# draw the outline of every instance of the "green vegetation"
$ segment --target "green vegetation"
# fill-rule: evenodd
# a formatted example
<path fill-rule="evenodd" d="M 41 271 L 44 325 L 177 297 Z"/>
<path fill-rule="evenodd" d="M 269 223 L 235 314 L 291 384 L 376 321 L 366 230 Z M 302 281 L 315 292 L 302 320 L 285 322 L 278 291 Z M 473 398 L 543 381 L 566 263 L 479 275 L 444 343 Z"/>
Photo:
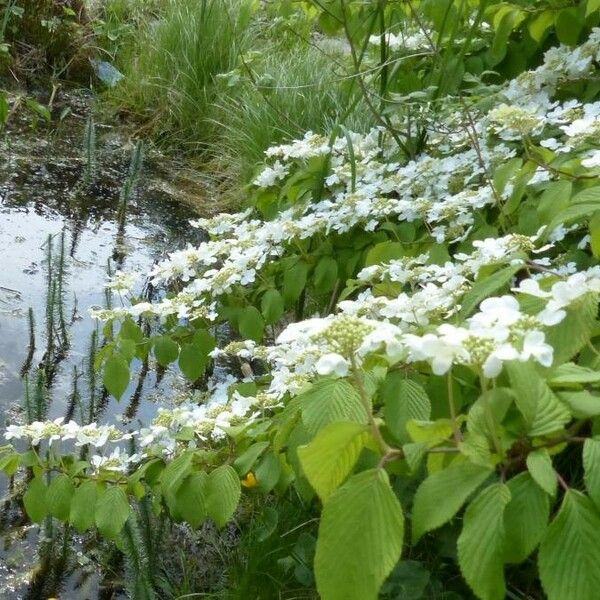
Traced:
<path fill-rule="evenodd" d="M 43 410 L 48 364 L 28 387 L 26 420 L 8 425 L 0 462 L 28 518 L 42 528 L 55 547 L 45 566 L 55 594 L 71 528 L 110 557 L 99 561 L 105 574 L 117 573 L 129 598 L 396 600 L 526 599 L 587 600 L 597 596 L 600 548 L 600 92 L 600 2 L 465 0 L 313 0 L 270 3 L 230 0 L 119 2 L 96 5 L 88 24 L 103 59 L 120 74 L 100 94 L 100 102 L 154 142 L 199 164 L 223 194 L 237 197 L 245 210 L 195 220 L 208 239 L 174 249 L 141 281 L 125 270 L 110 271 L 106 306 L 91 313 L 100 323 L 91 341 L 86 374 L 90 382 L 89 419 L 50 422 Z M 94 398 L 135 401 L 149 370 L 160 380 L 169 369 L 186 382 L 180 391 L 167 390 L 152 421 L 123 426 L 99 421 Z M 70 344 L 63 309 L 64 236 L 57 250 L 48 240 L 47 356 L 51 359 Z M 118 207 L 118 232 L 123 238 L 128 208 L 141 178 L 142 141 L 136 143 Z M 95 119 L 87 119 L 83 181 L 94 183 Z M 35 347 L 34 320 L 30 312 L 31 348 Z M 75 371 L 72 397 L 81 400 Z"/>

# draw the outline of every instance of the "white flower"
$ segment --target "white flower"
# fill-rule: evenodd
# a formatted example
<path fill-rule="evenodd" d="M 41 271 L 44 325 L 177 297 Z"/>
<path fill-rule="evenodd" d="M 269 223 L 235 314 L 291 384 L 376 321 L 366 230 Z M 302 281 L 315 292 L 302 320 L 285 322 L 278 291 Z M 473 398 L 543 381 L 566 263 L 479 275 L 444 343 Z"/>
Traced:
<path fill-rule="evenodd" d="M 545 343 L 545 336 L 543 332 L 539 331 L 530 331 L 525 336 L 523 342 L 523 350 L 520 358 L 525 361 L 531 358 L 533 358 L 544 367 L 551 367 L 553 360 L 553 348 L 549 344 Z"/>
<path fill-rule="evenodd" d="M 315 366 L 316 370 L 319 375 L 331 375 L 333 374 L 339 377 L 345 377 L 349 371 L 349 362 L 342 356 L 336 353 L 329 353 L 320 357 Z"/>
<path fill-rule="evenodd" d="M 591 168 L 600 167 L 600 150 L 595 150 L 589 157 L 582 160 L 581 163 L 585 168 Z"/>

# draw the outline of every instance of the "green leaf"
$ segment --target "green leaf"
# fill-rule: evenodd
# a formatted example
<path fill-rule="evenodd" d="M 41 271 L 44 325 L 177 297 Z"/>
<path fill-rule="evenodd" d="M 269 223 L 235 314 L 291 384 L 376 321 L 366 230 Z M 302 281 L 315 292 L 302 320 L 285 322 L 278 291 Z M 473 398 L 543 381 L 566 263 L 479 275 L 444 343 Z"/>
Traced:
<path fill-rule="evenodd" d="M 510 284 L 515 274 L 522 269 L 522 265 L 510 265 L 499 270 L 490 276 L 480 278 L 465 295 L 462 301 L 462 307 L 460 313 L 461 317 L 466 318 L 484 299 L 495 294 Z"/>
<path fill-rule="evenodd" d="M 596 322 L 598 303 L 594 294 L 586 294 L 566 308 L 567 316 L 558 325 L 548 328 L 546 335 L 546 342 L 554 347 L 554 364 L 560 364 L 569 360 L 579 352 L 588 342 Z"/>
<path fill-rule="evenodd" d="M 559 386 L 567 384 L 583 384 L 600 382 L 600 371 L 595 370 L 585 367 L 580 366 L 574 363 L 565 363 L 555 368 L 549 378 L 549 384 L 552 386 Z"/>
<path fill-rule="evenodd" d="M 182 482 L 190 473 L 193 457 L 192 452 L 185 452 L 174 459 L 165 467 L 161 474 L 161 487 L 162 493 L 166 495 L 175 494 Z"/>
<path fill-rule="evenodd" d="M 95 507 L 98 495 L 97 483 L 94 481 L 86 481 L 79 486 L 75 491 L 72 498 L 69 516 L 69 521 L 80 534 L 92 528 L 95 523 Z"/>
<path fill-rule="evenodd" d="M 240 481 L 236 472 L 230 465 L 224 465 L 216 469 L 209 474 L 206 484 L 206 507 L 207 515 L 214 520 L 219 527 L 223 527 L 232 517 L 237 507 L 241 493 L 241 488 Z"/>
<path fill-rule="evenodd" d="M 298 454 L 303 471 L 310 483 L 324 503 L 346 478 L 350 474 L 370 436 L 368 426 L 353 422 L 334 422 L 321 429 L 317 435 L 308 445 L 298 448 Z"/>
<path fill-rule="evenodd" d="M 337 279 L 338 271 L 337 261 L 332 256 L 323 256 L 316 265 L 313 277 L 315 289 L 320 293 L 326 293 L 330 291 L 334 288 Z"/>
<path fill-rule="evenodd" d="M 406 426 L 411 419 L 418 420 L 428 420 L 431 415 L 431 405 L 428 395 L 420 384 L 407 378 L 403 373 L 393 372 L 388 374 L 382 385 L 381 392 L 384 403 L 385 424 L 394 438 L 403 443 L 410 441 Z"/>
<path fill-rule="evenodd" d="M 505 508 L 504 515 L 505 540 L 504 555 L 504 562 L 517 564 L 524 561 L 537 547 L 547 527 L 550 509 L 548 496 L 536 483 L 528 473 L 523 472 L 508 481 L 507 485 L 511 494 L 511 499 Z"/>
<path fill-rule="evenodd" d="M 597 507 L 600 508 L 600 439 L 590 438 L 585 441 L 583 448 L 583 456 L 584 478 L 586 488 L 590 497 Z"/>
<path fill-rule="evenodd" d="M 400 258 L 406 255 L 406 251 L 404 245 L 399 242 L 386 241 L 377 244 L 370 249 L 365 260 L 365 266 L 371 266 L 371 265 L 387 263 Z"/>
<path fill-rule="evenodd" d="M 269 446 L 269 442 L 265 441 L 257 442 L 253 444 L 238 457 L 234 460 L 234 467 L 240 475 L 244 475 L 248 473 L 258 458 L 265 450 Z"/>
<path fill-rule="evenodd" d="M 241 335 L 246 339 L 250 339 L 259 342 L 263 339 L 265 322 L 260 312 L 253 306 L 249 306 L 240 311 L 238 322 L 238 327 Z"/>
<path fill-rule="evenodd" d="M 367 415 L 359 394 L 352 384 L 344 379 L 324 378 L 317 381 L 309 390 L 298 396 L 301 407 L 303 423 L 311 434 L 315 435 L 318 431 L 329 423 L 341 421 L 350 421 L 364 424 L 368 420 Z"/>
<path fill-rule="evenodd" d="M 48 512 L 61 521 L 67 521 L 69 516 L 70 511 L 71 499 L 75 490 L 74 485 L 70 478 L 65 474 L 60 474 L 53 479 L 48 488 L 46 496 L 46 500 L 48 505 Z"/>
<path fill-rule="evenodd" d="M 254 473 L 260 490 L 264 493 L 268 493 L 275 487 L 279 480 L 281 473 L 281 463 L 277 455 L 271 452 L 267 452 L 262 458 L 256 468 Z"/>
<path fill-rule="evenodd" d="M 95 506 L 95 523 L 100 533 L 105 537 L 109 539 L 116 539 L 123 528 L 130 514 L 130 506 L 125 492 L 119 486 L 109 486 L 107 490 L 98 497 Z"/>
<path fill-rule="evenodd" d="M 577 194 L 572 198 L 571 202 L 567 208 L 559 213 L 550 223 L 544 235 L 547 236 L 560 224 L 569 224 L 584 218 L 588 218 L 600 209 L 600 186 L 595 186 L 583 190 Z"/>
<path fill-rule="evenodd" d="M 542 223 L 549 223 L 559 214 L 568 207 L 572 192 L 572 183 L 566 180 L 558 180 L 549 184 L 540 197 L 537 209 L 538 214 Z"/>
<path fill-rule="evenodd" d="M 129 385 L 130 377 L 129 364 L 124 357 L 117 353 L 113 353 L 108 359 L 105 366 L 103 378 L 103 383 L 108 392 L 119 401 Z"/>
<path fill-rule="evenodd" d="M 265 323 L 270 325 L 278 322 L 284 313 L 284 303 L 283 298 L 277 289 L 271 289 L 266 291 L 261 300 L 261 311 L 265 321 Z"/>
<path fill-rule="evenodd" d="M 542 448 L 529 453 L 526 460 L 528 470 L 534 480 L 539 486 L 543 490 L 548 494 L 552 496 L 556 495 L 557 481 L 556 474 L 554 470 L 549 452 L 546 448 Z"/>
<path fill-rule="evenodd" d="M 590 600 L 597 597 L 600 589 L 600 571 L 597 567 L 600 563 L 600 516 L 591 500 L 578 491 L 568 490 L 565 494 L 560 510 L 548 528 L 540 546 L 538 561 L 540 578 L 548 600 Z"/>
<path fill-rule="evenodd" d="M 159 336 L 154 339 L 153 345 L 155 358 L 160 366 L 165 367 L 176 360 L 179 354 L 179 347 L 177 343 L 168 336 Z"/>
<path fill-rule="evenodd" d="M 462 531 L 457 541 L 458 559 L 461 570 L 466 581 L 481 600 L 505 600 L 505 584 L 503 566 L 505 533 L 504 524 L 504 511 L 511 498 L 509 487 L 499 483 L 486 488 L 470 503 L 465 512 Z"/>
<path fill-rule="evenodd" d="M 583 25 L 583 21 L 580 15 L 578 8 L 574 7 L 569 7 L 561 10 L 558 14 L 555 23 L 555 28 L 556 34 L 560 42 L 567 45 L 574 46 L 578 43 L 579 38 Z"/>
<path fill-rule="evenodd" d="M 600 397 L 592 394 L 587 391 L 577 391 L 575 392 L 558 392 L 558 397 L 569 409 L 573 417 L 583 419 L 593 417 L 600 415 Z"/>
<path fill-rule="evenodd" d="M 37 475 L 29 484 L 23 498 L 24 507 L 30 519 L 36 523 L 41 523 L 47 515 L 49 510 L 47 499 L 47 487 L 42 477 Z"/>
<path fill-rule="evenodd" d="M 283 282 L 283 297 L 287 304 L 290 305 L 296 302 L 299 298 L 306 284 L 308 270 L 308 266 L 303 260 L 298 260 L 292 267 L 288 268 L 284 271 Z"/>
<path fill-rule="evenodd" d="M 390 486 L 386 473 L 380 469 L 370 469 L 352 477 L 330 497 L 322 512 L 315 558 L 315 574 L 318 592 L 323 600 L 376 600 L 381 585 L 399 560 L 402 548 L 404 523 L 401 506 Z"/>
<path fill-rule="evenodd" d="M 205 521 L 207 514 L 205 497 L 208 478 L 207 474 L 203 472 L 196 472 L 187 477 L 179 487 L 176 493 L 177 512 L 192 528 L 196 528 Z"/>
<path fill-rule="evenodd" d="M 455 516 L 469 496 L 489 477 L 492 471 L 490 468 L 464 461 L 453 463 L 448 467 L 429 476 L 421 483 L 414 497 L 412 513 L 412 535 L 413 543 L 417 542 L 425 533 L 441 526 Z"/>
<path fill-rule="evenodd" d="M 568 410 L 560 401 L 537 372 L 534 366 L 528 363 L 523 363 L 511 360 L 506 366 L 515 396 L 515 403 L 522 414 L 529 429 L 529 436 L 541 436 L 558 431 L 572 419 Z"/>
<path fill-rule="evenodd" d="M 178 365 L 183 374 L 192 382 L 196 381 L 204 372 L 207 362 L 207 356 L 200 350 L 196 344 L 192 343 L 182 345 L 179 355 Z"/>

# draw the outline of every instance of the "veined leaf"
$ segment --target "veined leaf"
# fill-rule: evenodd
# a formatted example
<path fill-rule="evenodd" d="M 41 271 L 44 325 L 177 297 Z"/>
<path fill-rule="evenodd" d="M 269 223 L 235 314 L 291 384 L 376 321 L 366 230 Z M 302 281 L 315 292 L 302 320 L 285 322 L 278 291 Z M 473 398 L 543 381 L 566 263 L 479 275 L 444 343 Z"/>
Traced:
<path fill-rule="evenodd" d="M 301 400 L 302 421 L 310 433 L 314 435 L 323 427 L 333 422 L 350 421 L 365 424 L 367 420 L 367 415 L 358 392 L 350 382 L 344 379 L 326 378 L 318 381 L 308 390 L 300 396 Z"/>
<path fill-rule="evenodd" d="M 596 507 L 600 509 L 600 439 L 589 438 L 584 442 L 583 454 L 584 477 L 586 488 L 591 499 L 595 503 Z"/>
<path fill-rule="evenodd" d="M 504 559 L 506 563 L 519 563 L 525 560 L 535 549 L 539 543 L 547 527 L 550 508 L 548 495 L 540 488 L 528 473 L 523 472 L 508 481 L 507 485 L 511 494 L 511 500 L 506 506 L 504 513 L 505 540 Z"/>
<path fill-rule="evenodd" d="M 321 429 L 317 435 L 308 445 L 298 448 L 298 454 L 303 471 L 312 486 L 324 503 L 351 472 L 370 435 L 368 427 L 362 424 L 353 422 L 334 422 Z"/>
<path fill-rule="evenodd" d="M 47 487 L 42 477 L 37 475 L 29 484 L 26 492 L 23 497 L 23 501 L 27 514 L 32 521 L 36 523 L 41 523 L 47 515 L 49 509 L 47 501 Z"/>
<path fill-rule="evenodd" d="M 506 364 L 507 369 L 515 396 L 515 401 L 529 428 L 529 436 L 541 436 L 558 431 L 572 419 L 568 410 L 560 401 L 531 364 L 513 361 Z"/>
<path fill-rule="evenodd" d="M 196 528 L 207 518 L 206 501 L 206 486 L 208 477 L 206 473 L 202 472 L 196 472 L 187 477 L 179 487 L 176 493 L 177 512 L 192 528 Z"/>
<path fill-rule="evenodd" d="M 493 470 L 489 468 L 464 461 L 462 462 L 455 462 L 445 469 L 427 477 L 418 488 L 414 498 L 412 514 L 412 535 L 413 543 L 417 542 L 423 534 L 441 526 L 455 516 L 469 496 L 488 478 Z"/>
<path fill-rule="evenodd" d="M 212 518 L 219 527 L 223 527 L 232 517 L 238 504 L 241 493 L 241 486 L 240 481 L 236 472 L 231 466 L 223 465 L 210 473 L 206 482 L 206 509 L 208 516 Z"/>
<path fill-rule="evenodd" d="M 508 286 L 517 272 L 522 269 L 522 265 L 510 265 L 499 270 L 490 276 L 478 280 L 466 294 L 462 300 L 462 307 L 460 313 L 461 317 L 466 317 L 486 298 L 493 295 L 500 290 Z"/>
<path fill-rule="evenodd" d="M 116 539 L 123 528 L 130 514 L 130 506 L 125 492 L 118 486 L 110 486 L 107 490 L 98 497 L 95 507 L 95 522 L 98 529 L 102 535 L 109 539 Z"/>
<path fill-rule="evenodd" d="M 372 469 L 353 476 L 330 497 L 323 510 L 317 544 L 315 562 L 315 574 L 318 592 L 323 600 L 376 600 L 381 586 L 400 558 L 403 540 L 403 516 L 400 504 L 391 488 L 386 473 L 380 469 Z"/>
<path fill-rule="evenodd" d="M 600 571 L 597 566 L 600 562 L 600 516 L 595 506 L 589 498 L 576 490 L 568 490 L 565 494 L 560 510 L 548 528 L 540 546 L 538 561 L 541 582 L 549 600 L 589 600 L 597 597 L 600 589 Z"/>
<path fill-rule="evenodd" d="M 526 460 L 528 470 L 534 480 L 539 486 L 543 490 L 551 496 L 556 496 L 557 480 L 550 455 L 546 448 L 542 448 L 529 453 Z"/>
<path fill-rule="evenodd" d="M 65 474 L 60 474 L 53 479 L 48 488 L 46 498 L 49 513 L 62 521 L 66 521 L 69 516 L 71 501 L 75 488 L 73 483 L 69 477 Z"/>
<path fill-rule="evenodd" d="M 95 481 L 86 481 L 79 486 L 75 491 L 72 498 L 69 516 L 69 521 L 79 533 L 83 533 L 93 527 L 95 523 L 95 507 L 98 495 L 97 484 Z"/>
<path fill-rule="evenodd" d="M 546 340 L 554 349 L 554 364 L 560 364 L 569 360 L 583 348 L 589 340 L 596 321 L 598 305 L 597 299 L 594 294 L 586 294 L 579 299 L 566 309 L 567 316 L 558 325 L 549 328 L 546 334 Z"/>
<path fill-rule="evenodd" d="M 395 438 L 404 443 L 409 441 L 410 437 L 406 429 L 407 422 L 413 419 L 422 421 L 430 419 L 431 414 L 431 404 L 426 392 L 421 385 L 414 381 L 406 378 L 405 374 L 398 372 L 391 372 L 386 378 L 382 385 L 381 390 L 384 402 L 385 425 Z"/>
<path fill-rule="evenodd" d="M 505 586 L 503 566 L 505 535 L 504 520 L 504 511 L 512 496 L 507 485 L 498 483 L 485 488 L 468 506 L 465 513 L 462 530 L 457 543 L 459 565 L 466 581 L 481 600 L 505 600 Z"/>

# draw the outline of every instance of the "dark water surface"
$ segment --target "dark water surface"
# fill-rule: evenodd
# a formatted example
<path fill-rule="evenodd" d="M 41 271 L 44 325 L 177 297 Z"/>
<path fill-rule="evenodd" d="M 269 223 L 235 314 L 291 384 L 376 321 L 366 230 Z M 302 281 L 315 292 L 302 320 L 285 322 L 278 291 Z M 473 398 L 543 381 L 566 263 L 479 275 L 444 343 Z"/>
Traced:
<path fill-rule="evenodd" d="M 176 202 L 172 184 L 164 179 L 165 159 L 156 153 L 147 153 L 138 188 L 134 194 L 121 233 L 117 219 L 120 189 L 126 177 L 133 144 L 110 126 L 98 126 L 95 176 L 90 186 L 82 184 L 85 162 L 83 147 L 83 130 L 89 107 L 88 97 L 69 98 L 71 113 L 58 127 L 40 126 L 35 131 L 27 117 L 18 118 L 0 140 L 0 426 L 23 422 L 24 386 L 20 371 L 28 353 L 29 338 L 27 312 L 32 307 L 36 323 L 36 350 L 33 367 L 41 360 L 45 345 L 44 330 L 47 291 L 46 254 L 49 235 L 57 248 L 64 231 L 66 257 L 65 306 L 70 344 L 69 351 L 59 365 L 50 391 L 51 401 L 47 416 L 53 419 L 67 414 L 75 367 L 82 370 L 87 360 L 91 334 L 96 325 L 88 315 L 89 307 L 104 305 L 108 263 L 122 262 L 125 269 L 146 273 L 156 259 L 197 236 L 187 223 L 192 211 Z M 0 549 L 0 599 L 38 598 L 28 585 L 33 570 L 37 568 L 39 535 L 38 527 L 26 524 L 13 502 L 5 499 L 0 524 L 3 545 Z M 127 395 L 118 404 L 113 398 L 108 401 L 102 420 L 111 422 L 116 415 L 128 414 L 129 419 L 147 423 L 156 410 L 155 397 L 162 393 L 151 372 L 140 381 L 133 381 Z M 91 576 L 79 588 L 81 577 L 76 574 L 68 577 L 59 596 L 64 600 L 95 599 L 99 597 L 100 578 Z M 134 406 L 128 406 L 136 386 L 142 391 Z M 0 475 L 0 491 L 7 497 L 7 480 Z M 81 549 L 77 560 L 85 567 L 87 559 Z"/>

